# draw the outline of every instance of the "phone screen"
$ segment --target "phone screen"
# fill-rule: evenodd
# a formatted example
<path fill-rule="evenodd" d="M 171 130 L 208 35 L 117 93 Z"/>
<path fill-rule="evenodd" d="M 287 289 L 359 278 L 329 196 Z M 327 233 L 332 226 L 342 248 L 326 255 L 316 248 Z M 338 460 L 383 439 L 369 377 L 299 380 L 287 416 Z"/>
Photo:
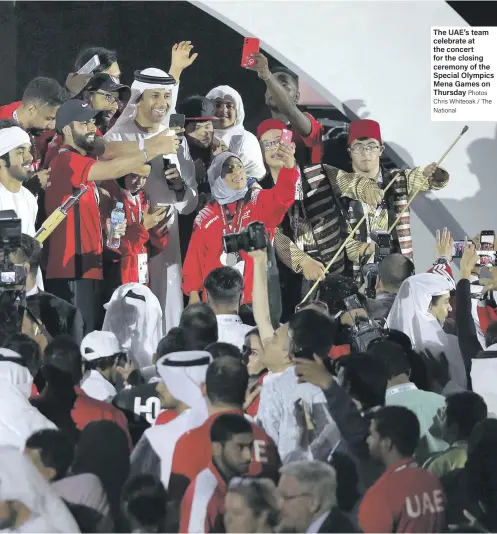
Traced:
<path fill-rule="evenodd" d="M 293 133 L 292 131 L 285 129 L 283 129 L 281 134 L 280 141 L 283 144 L 290 145 L 292 141 Z"/>
<path fill-rule="evenodd" d="M 454 241 L 453 246 L 452 257 L 455 258 L 462 258 L 465 248 L 465 241 Z"/>
<path fill-rule="evenodd" d="M 241 66 L 244 67 L 254 66 L 255 60 L 249 56 L 251 56 L 260 51 L 260 40 L 257 38 L 245 38 L 242 53 Z"/>
<path fill-rule="evenodd" d="M 493 231 L 482 231 L 480 237 L 481 250 L 486 250 L 493 251 L 494 249 L 495 236 L 495 232 Z"/>

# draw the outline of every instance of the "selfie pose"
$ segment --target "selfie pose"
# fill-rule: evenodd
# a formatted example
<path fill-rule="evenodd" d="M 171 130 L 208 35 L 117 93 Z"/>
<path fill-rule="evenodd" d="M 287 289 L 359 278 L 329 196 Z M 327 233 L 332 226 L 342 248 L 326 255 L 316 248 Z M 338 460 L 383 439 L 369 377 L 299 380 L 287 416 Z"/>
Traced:
<path fill-rule="evenodd" d="M 229 251 L 223 249 L 223 237 L 232 234 L 237 234 L 247 228 L 249 224 L 258 221 L 264 225 L 272 240 L 276 226 L 280 223 L 295 197 L 295 188 L 299 176 L 294 157 L 295 146 L 280 143 L 276 155 L 284 162 L 277 185 L 272 190 L 248 189 L 247 176 L 242 161 L 233 153 L 225 152 L 214 159 L 208 173 L 213 199 L 197 216 L 183 268 L 183 292 L 190 297 L 190 303 L 199 301 L 205 278 L 213 269 L 225 265 L 237 268 L 244 278 L 243 304 L 252 303 L 253 264 L 241 242 L 243 239 L 229 239 L 238 250 Z M 264 243 L 257 248 L 266 248 Z"/>

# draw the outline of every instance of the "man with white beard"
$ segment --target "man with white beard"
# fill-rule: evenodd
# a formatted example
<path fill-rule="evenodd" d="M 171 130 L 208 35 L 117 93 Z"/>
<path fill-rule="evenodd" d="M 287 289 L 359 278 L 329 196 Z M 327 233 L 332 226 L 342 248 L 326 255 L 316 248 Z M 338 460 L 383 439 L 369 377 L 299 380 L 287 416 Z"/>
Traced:
<path fill-rule="evenodd" d="M 149 262 L 150 286 L 152 290 L 159 299 L 163 312 L 163 326 L 165 334 L 171 328 L 178 325 L 183 307 L 183 295 L 181 289 L 181 257 L 178 227 L 178 214 L 189 214 L 196 208 L 198 200 L 194 169 L 190 166 L 181 166 L 175 153 L 149 161 L 152 169 L 146 185 L 146 190 L 153 205 L 164 204 L 169 205 L 171 213 L 168 223 L 169 241 L 164 251 Z M 137 141 L 141 147 L 145 140 L 167 129 L 170 116 L 175 108 L 177 98 L 179 77 L 182 70 L 190 65 L 196 59 L 196 53 L 190 56 L 191 44 L 186 42 L 173 49 L 171 71 L 175 68 L 174 77 L 157 68 L 148 68 L 141 71 L 135 71 L 135 80 L 131 86 L 131 97 L 123 113 L 111 130 L 105 136 L 106 141 Z M 176 169 L 165 170 L 165 159 L 176 165 Z"/>

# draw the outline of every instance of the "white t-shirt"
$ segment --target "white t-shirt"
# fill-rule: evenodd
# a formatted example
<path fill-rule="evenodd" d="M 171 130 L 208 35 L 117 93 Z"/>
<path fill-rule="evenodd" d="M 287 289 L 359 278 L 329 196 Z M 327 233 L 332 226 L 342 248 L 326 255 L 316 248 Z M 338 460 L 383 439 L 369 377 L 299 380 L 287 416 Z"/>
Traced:
<path fill-rule="evenodd" d="M 221 342 L 229 343 L 236 346 L 241 350 L 243 350 L 244 340 L 248 332 L 254 329 L 254 327 L 244 324 L 238 315 L 221 314 L 216 316 L 218 325 L 218 341 Z"/>
<path fill-rule="evenodd" d="M 14 210 L 19 218 L 21 219 L 21 225 L 22 233 L 26 234 L 32 237 L 35 235 L 35 223 L 38 210 L 38 206 L 36 198 L 29 190 L 22 186 L 21 187 L 19 192 L 15 193 L 8 190 L 4 185 L 0 183 L 0 211 L 9 210 Z"/>

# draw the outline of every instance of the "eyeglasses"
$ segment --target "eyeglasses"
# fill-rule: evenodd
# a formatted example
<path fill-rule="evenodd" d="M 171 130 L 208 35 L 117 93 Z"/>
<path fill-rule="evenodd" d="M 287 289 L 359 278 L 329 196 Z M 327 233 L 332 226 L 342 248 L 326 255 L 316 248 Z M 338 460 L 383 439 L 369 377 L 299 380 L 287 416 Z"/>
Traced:
<path fill-rule="evenodd" d="M 296 313 L 308 307 L 313 306 L 322 309 L 324 313 L 329 313 L 329 309 L 327 304 L 323 301 L 315 300 L 316 301 L 306 302 L 299 304 L 295 307 L 295 313 Z"/>
<path fill-rule="evenodd" d="M 275 140 L 271 141 L 266 141 L 262 142 L 262 146 L 265 151 L 268 151 L 276 147 L 280 144 L 280 139 Z"/>
<path fill-rule="evenodd" d="M 119 103 L 119 98 L 114 96 L 113 95 L 109 93 L 105 93 L 97 91 L 91 91 L 90 94 L 103 96 L 106 102 L 111 105 L 118 103 Z"/>
<path fill-rule="evenodd" d="M 382 148 L 380 145 L 373 144 L 367 145 L 363 145 L 357 144 L 349 149 L 351 153 L 358 154 L 362 152 L 363 153 L 365 152 L 375 154 Z"/>

